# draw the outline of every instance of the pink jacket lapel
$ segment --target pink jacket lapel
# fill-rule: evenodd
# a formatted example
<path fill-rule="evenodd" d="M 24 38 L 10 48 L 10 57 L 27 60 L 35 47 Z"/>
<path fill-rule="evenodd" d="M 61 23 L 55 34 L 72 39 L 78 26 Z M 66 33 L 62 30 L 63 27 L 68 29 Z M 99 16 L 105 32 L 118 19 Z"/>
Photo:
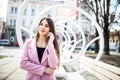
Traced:
<path fill-rule="evenodd" d="M 36 41 L 37 40 L 33 39 L 30 44 L 29 47 L 31 48 L 31 52 L 34 52 L 31 54 L 34 58 L 33 57 L 34 61 L 35 61 L 39 64 L 40 64 L 37 51 L 36 46 Z M 45 61 L 48 55 L 48 51 L 47 46 L 44 52 L 42 57 L 41 64 Z"/>
<path fill-rule="evenodd" d="M 30 44 L 29 46 L 31 49 L 31 54 L 29 55 L 32 55 L 35 62 L 36 61 L 39 65 L 40 63 L 38 57 L 36 46 L 36 41 L 37 40 L 33 39 Z"/>

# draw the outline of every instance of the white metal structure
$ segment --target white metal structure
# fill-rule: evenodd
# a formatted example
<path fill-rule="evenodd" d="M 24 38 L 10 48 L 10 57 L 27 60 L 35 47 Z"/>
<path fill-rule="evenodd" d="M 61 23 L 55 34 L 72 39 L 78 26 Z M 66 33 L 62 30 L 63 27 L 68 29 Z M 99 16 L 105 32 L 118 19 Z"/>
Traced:
<path fill-rule="evenodd" d="M 71 20 L 71 17 L 66 18 L 62 17 L 54 16 L 51 17 L 55 22 L 56 20 L 55 25 L 59 25 L 59 27 L 56 27 L 56 31 L 64 37 L 65 41 L 63 43 L 62 41 L 60 45 L 61 51 L 61 64 L 71 63 L 71 61 L 75 61 L 75 60 L 80 58 L 82 55 L 83 57 L 87 49 L 90 45 L 91 44 L 95 41 L 97 40 L 101 41 L 99 42 L 100 44 L 100 48 L 98 54 L 98 55 L 95 60 L 99 60 L 101 58 L 103 51 L 104 44 L 103 40 L 104 42 L 102 31 L 100 27 L 97 23 L 95 19 L 90 15 L 83 10 L 79 8 L 75 7 L 74 7 L 71 5 L 66 4 L 62 5 L 51 6 L 51 7 L 45 9 L 36 15 L 31 27 L 29 30 L 21 26 L 21 22 L 22 18 L 21 15 L 23 12 L 26 6 L 27 7 L 28 5 L 30 0 L 25 0 L 21 6 L 19 11 L 18 14 L 17 21 L 17 25 L 16 29 L 17 37 L 20 47 L 24 46 L 23 45 L 23 42 L 21 36 L 22 36 L 21 34 L 21 30 L 23 30 L 27 32 L 31 37 L 34 36 L 35 32 L 34 34 L 34 28 L 38 26 L 39 22 L 42 17 L 47 16 L 44 14 L 48 14 L 49 12 L 49 11 L 60 8 L 64 8 L 64 7 L 72 9 L 77 11 L 81 14 L 85 15 L 92 23 L 94 23 L 95 28 L 98 30 L 99 36 L 95 38 L 88 43 L 86 43 L 85 34 L 84 32 L 79 25 L 79 24 L 76 23 L 73 18 Z M 82 44 L 82 47 L 80 51 L 79 49 L 79 54 L 71 59 L 70 57 L 73 55 L 72 53 L 74 50 L 77 44 Z M 73 28 L 73 27 L 77 29 L 78 33 L 80 33 L 81 39 L 77 40 L 76 36 L 75 35 L 76 31 L 75 33 L 74 31 L 70 29 Z M 63 24 L 66 22 L 67 22 L 69 23 L 69 27 L 66 25 Z M 73 36 L 73 40 L 71 40 L 71 35 Z M 62 29 L 64 28 L 68 29 L 66 30 Z"/>

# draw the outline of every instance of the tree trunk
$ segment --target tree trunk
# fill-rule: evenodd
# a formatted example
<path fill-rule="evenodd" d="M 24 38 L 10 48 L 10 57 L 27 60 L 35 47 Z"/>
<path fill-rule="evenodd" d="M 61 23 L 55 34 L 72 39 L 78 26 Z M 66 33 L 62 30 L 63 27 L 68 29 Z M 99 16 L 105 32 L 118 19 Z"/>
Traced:
<path fill-rule="evenodd" d="M 109 52 L 109 30 L 105 29 L 104 30 L 104 51 L 106 55 L 110 55 Z"/>
<path fill-rule="evenodd" d="M 95 53 L 98 53 L 99 49 L 99 43 L 98 45 L 99 41 L 97 39 L 95 42 Z M 97 29 L 95 35 L 96 33 L 96 37 L 98 37 L 98 32 Z"/>
<path fill-rule="evenodd" d="M 106 8 L 107 10 L 104 9 L 104 17 L 103 18 L 104 19 L 104 26 L 103 26 L 103 29 L 104 29 L 104 51 L 106 55 L 110 55 L 110 53 L 109 53 L 109 36 L 110 36 L 110 33 L 108 28 L 109 27 L 109 17 L 110 15 L 109 16 L 110 0 L 107 0 L 107 2 L 106 2 L 107 4 L 104 3 L 105 6 L 103 7 Z M 106 7 L 105 7 L 106 6 Z"/>
<path fill-rule="evenodd" d="M 104 17 L 104 22 L 105 20 L 104 25 L 104 29 L 103 27 L 104 31 L 104 51 L 106 55 L 110 55 L 109 52 L 109 37 L 110 33 L 108 27 L 109 26 L 108 21 L 108 16 L 106 14 Z"/>
<path fill-rule="evenodd" d="M 96 21 L 99 25 L 98 13 L 98 3 L 97 5 L 98 1 L 99 0 L 95 0 L 96 8 Z M 99 43 L 98 45 L 99 41 L 97 41 L 99 40 L 95 41 L 95 53 L 98 53 L 99 49 Z M 99 37 L 98 32 L 96 28 L 95 36 L 98 37 L 98 35 Z"/>

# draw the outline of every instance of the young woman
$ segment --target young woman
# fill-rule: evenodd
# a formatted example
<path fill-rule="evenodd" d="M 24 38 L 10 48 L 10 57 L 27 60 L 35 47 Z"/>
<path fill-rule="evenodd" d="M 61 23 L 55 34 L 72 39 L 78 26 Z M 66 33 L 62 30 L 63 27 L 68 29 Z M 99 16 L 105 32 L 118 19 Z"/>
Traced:
<path fill-rule="evenodd" d="M 20 66 L 20 67 L 28 72 L 26 76 L 26 80 L 56 80 L 54 74 L 55 69 L 56 69 L 60 62 L 59 61 L 59 48 L 58 43 L 56 37 L 55 27 L 53 22 L 51 18 L 42 18 L 37 29 L 37 33 L 35 38 L 27 40 L 24 44 L 23 53 L 23 55 L 21 59 Z"/>

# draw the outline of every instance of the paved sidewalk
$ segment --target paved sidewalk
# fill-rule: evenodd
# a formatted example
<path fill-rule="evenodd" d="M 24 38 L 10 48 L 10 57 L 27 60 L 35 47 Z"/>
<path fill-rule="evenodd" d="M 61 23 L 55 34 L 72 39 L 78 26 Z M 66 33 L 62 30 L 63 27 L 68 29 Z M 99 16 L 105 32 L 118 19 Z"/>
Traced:
<path fill-rule="evenodd" d="M 25 74 L 26 72 L 20 69 L 19 67 L 19 63 L 21 55 L 20 52 L 21 54 L 21 50 L 18 48 L 0 48 L 0 55 L 7 56 L 1 59 L 0 60 L 0 80 L 24 80 Z"/>
<path fill-rule="evenodd" d="M 19 68 L 20 59 L 21 55 L 21 52 L 22 50 L 18 48 L 14 48 L 13 46 L 13 48 L 7 47 L 8 48 L 0 47 L 0 55 L 5 56 L 7 56 L 1 59 L 0 57 L 0 80 L 25 80 L 24 77 L 25 79 L 26 71 L 23 70 Z M 86 79 L 84 80 L 100 80 L 97 78 L 93 76 L 95 75 L 92 75 L 87 72 L 87 73 L 81 75 Z M 57 79 L 60 80 L 66 80 L 64 79 Z"/>

